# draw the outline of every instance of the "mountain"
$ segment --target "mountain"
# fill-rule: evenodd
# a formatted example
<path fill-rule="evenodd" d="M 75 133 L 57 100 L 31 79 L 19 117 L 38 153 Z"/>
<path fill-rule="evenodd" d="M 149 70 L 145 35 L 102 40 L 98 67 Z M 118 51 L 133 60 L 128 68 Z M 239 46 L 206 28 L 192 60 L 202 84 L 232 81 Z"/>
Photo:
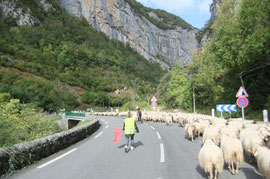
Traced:
<path fill-rule="evenodd" d="M 175 62 L 179 62 L 182 65 L 186 64 L 192 60 L 192 53 L 197 50 L 199 46 L 199 42 L 197 38 L 199 31 L 198 29 L 194 28 L 178 17 L 161 10 L 156 10 L 142 6 L 142 5 L 134 0 L 60 0 L 62 6 L 70 13 L 78 17 L 86 19 L 95 29 L 104 33 L 110 37 L 118 40 L 124 43 L 129 43 L 132 48 L 149 60 L 160 63 L 163 68 L 170 68 Z"/>
<path fill-rule="evenodd" d="M 140 55 L 128 44 L 124 44 L 117 40 L 108 38 L 105 34 L 96 30 L 83 18 L 78 18 L 66 12 L 57 0 L 11 0 L 7 1 L 0 1 L 0 73 L 0 93 L 8 93 L 14 98 L 18 98 L 24 103 L 34 103 L 38 106 L 47 110 L 51 108 L 58 109 L 65 107 L 69 109 L 73 109 L 81 104 L 86 104 L 102 106 L 111 106 L 122 105 L 134 98 L 141 99 L 145 96 L 153 94 L 159 80 L 166 73 L 157 63 L 151 62 Z M 112 95 L 118 88 L 121 92 L 120 95 Z"/>

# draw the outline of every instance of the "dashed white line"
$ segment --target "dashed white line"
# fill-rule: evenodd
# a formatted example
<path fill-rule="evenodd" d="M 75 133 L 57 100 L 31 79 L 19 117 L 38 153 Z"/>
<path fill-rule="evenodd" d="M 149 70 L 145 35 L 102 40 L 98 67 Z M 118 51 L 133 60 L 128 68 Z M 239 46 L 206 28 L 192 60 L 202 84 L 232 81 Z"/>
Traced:
<path fill-rule="evenodd" d="M 94 137 L 95 138 L 99 137 L 103 132 L 100 132 L 99 134 Z"/>
<path fill-rule="evenodd" d="M 52 160 L 44 164 L 37 167 L 38 169 L 39 167 L 39 169 L 44 167 L 58 160 L 71 153 L 77 150 L 77 148 L 73 149 L 70 151 Z"/>
<path fill-rule="evenodd" d="M 105 127 L 108 128 L 108 125 Z"/>
<path fill-rule="evenodd" d="M 106 122 L 105 120 L 105 124 L 108 124 L 107 120 Z"/>
<path fill-rule="evenodd" d="M 160 163 L 166 162 L 165 161 L 164 148 L 163 144 L 161 142 L 160 147 Z"/>
<path fill-rule="evenodd" d="M 156 133 L 158 137 L 158 139 L 161 139 L 161 137 L 159 133 L 159 132 L 156 131 Z"/>
<path fill-rule="evenodd" d="M 150 126 L 150 128 L 153 128 L 151 129 L 156 130 L 154 127 Z"/>

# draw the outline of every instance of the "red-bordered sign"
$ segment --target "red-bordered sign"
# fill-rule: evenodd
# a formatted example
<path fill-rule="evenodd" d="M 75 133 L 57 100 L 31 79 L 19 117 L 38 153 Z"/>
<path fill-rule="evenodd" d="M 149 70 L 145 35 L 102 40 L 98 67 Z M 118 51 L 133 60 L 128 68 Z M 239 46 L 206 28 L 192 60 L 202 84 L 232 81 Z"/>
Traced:
<path fill-rule="evenodd" d="M 157 101 L 156 97 L 154 95 L 151 100 L 152 101 Z"/>
<path fill-rule="evenodd" d="M 240 96 L 248 97 L 248 93 L 246 92 L 245 88 L 241 86 L 236 95 L 236 97 L 242 97 Z"/>
<path fill-rule="evenodd" d="M 156 101 L 152 101 L 151 104 L 153 108 L 157 107 L 157 102 Z"/>
<path fill-rule="evenodd" d="M 248 106 L 249 102 L 247 98 L 243 96 L 242 96 L 238 98 L 237 101 L 237 105 L 242 108 L 244 108 Z"/>

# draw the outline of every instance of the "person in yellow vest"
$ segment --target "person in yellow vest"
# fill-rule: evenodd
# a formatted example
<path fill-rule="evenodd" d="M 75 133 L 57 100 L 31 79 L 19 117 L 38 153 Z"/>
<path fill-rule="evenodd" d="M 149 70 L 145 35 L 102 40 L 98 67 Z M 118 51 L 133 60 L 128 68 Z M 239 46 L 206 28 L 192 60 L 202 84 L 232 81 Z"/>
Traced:
<path fill-rule="evenodd" d="M 131 145 L 130 150 L 133 150 L 134 148 L 134 140 L 135 130 L 138 134 L 139 132 L 139 130 L 136 124 L 135 119 L 131 117 L 131 113 L 129 112 L 128 111 L 127 117 L 124 121 L 123 131 L 125 132 L 126 142 L 125 148 L 125 152 L 128 152 L 129 138 L 131 139 Z"/>

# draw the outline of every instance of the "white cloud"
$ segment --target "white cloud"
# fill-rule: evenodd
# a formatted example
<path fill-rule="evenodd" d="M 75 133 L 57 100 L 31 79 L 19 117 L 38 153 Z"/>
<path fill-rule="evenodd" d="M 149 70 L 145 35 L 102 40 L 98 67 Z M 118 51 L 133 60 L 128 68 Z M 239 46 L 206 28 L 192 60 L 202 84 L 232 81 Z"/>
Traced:
<path fill-rule="evenodd" d="M 198 0 L 200 1 L 198 5 L 199 6 L 199 10 L 203 13 L 208 14 L 210 13 L 210 6 L 212 2 L 212 0 Z"/>

